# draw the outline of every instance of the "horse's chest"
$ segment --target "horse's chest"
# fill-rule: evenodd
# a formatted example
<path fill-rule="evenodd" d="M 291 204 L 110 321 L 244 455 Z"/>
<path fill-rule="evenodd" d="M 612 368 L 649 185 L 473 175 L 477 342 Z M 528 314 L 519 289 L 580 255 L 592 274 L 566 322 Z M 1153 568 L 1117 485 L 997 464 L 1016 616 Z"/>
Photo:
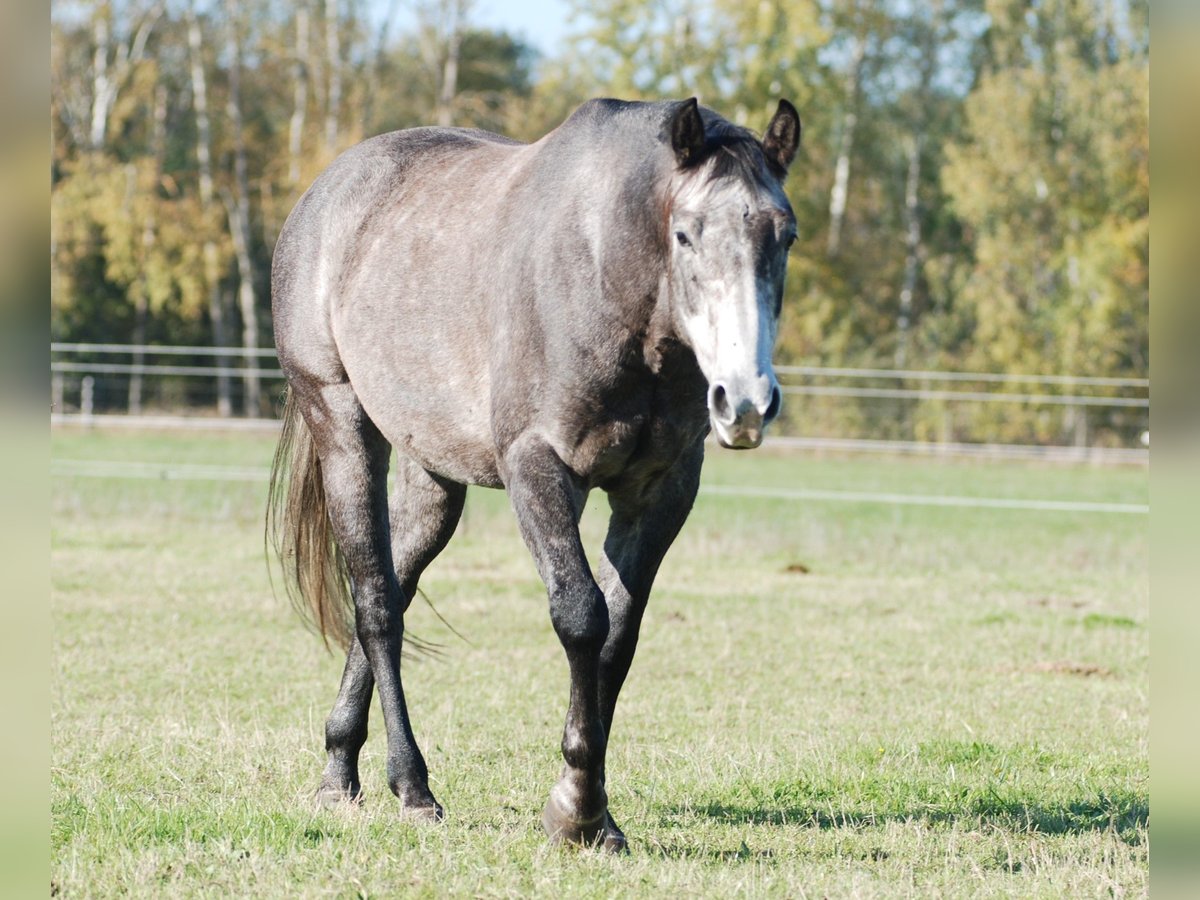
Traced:
<path fill-rule="evenodd" d="M 642 416 L 607 423 L 591 431 L 586 441 L 580 445 L 576 469 L 591 486 L 611 490 L 629 485 L 654 482 L 676 462 L 685 449 L 703 434 L 703 422 L 680 421 L 676 418 L 648 413 Z"/>

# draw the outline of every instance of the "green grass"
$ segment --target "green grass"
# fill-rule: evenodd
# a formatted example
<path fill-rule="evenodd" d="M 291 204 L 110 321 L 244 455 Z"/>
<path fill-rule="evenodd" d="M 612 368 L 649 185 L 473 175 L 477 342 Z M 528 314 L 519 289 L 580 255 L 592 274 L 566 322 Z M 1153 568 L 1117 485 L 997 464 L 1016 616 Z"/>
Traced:
<path fill-rule="evenodd" d="M 51 882 L 61 896 L 639 896 L 1129 896 L 1148 892 L 1148 552 L 1145 516 L 880 505 L 703 495 L 660 575 L 609 748 L 611 807 L 632 841 L 632 855 L 617 859 L 547 847 L 537 817 L 559 767 L 558 745 L 566 697 L 566 665 L 547 617 L 544 593 L 501 493 L 472 491 L 460 534 L 423 580 L 424 590 L 468 643 L 458 640 L 419 602 L 408 616 L 412 630 L 444 645 L 444 656 L 405 667 L 410 710 L 448 820 L 434 829 L 405 824 L 383 782 L 383 724 L 375 711 L 362 766 L 367 803 L 357 812 L 318 811 L 310 801 L 322 768 L 323 723 L 341 668 L 271 592 L 261 549 L 265 484 L 87 478 L 52 476 Z M 1145 503 L 1146 471 L 710 452 L 707 484 Z M 272 441 L 249 436 L 58 433 L 52 436 L 53 458 L 266 466 Z M 602 540 L 605 503 L 595 495 L 583 523 L 589 547 Z"/>

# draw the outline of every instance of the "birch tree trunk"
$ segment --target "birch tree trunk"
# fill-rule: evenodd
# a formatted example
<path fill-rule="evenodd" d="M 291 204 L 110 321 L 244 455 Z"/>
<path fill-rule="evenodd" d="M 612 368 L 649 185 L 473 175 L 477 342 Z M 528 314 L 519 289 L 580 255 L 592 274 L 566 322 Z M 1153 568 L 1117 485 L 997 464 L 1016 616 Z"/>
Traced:
<path fill-rule="evenodd" d="M 445 41 L 445 57 L 437 106 L 437 124 L 444 127 L 452 125 L 454 117 L 453 103 L 456 95 L 461 44 L 461 32 L 459 18 L 461 8 L 458 0 L 450 0 L 451 5 L 449 29 Z"/>
<path fill-rule="evenodd" d="M 390 0 L 385 16 L 378 31 L 373 52 L 366 64 L 366 81 L 367 87 L 362 102 L 362 136 L 371 136 L 375 133 L 374 122 L 375 97 L 381 89 L 381 80 L 383 63 L 392 24 L 399 4 L 399 0 Z"/>
<path fill-rule="evenodd" d="M 909 155 L 905 194 L 906 254 L 903 281 L 899 297 L 898 338 L 895 360 L 898 369 L 907 366 L 909 334 L 911 323 L 912 303 L 918 277 L 921 234 L 919 207 L 919 195 L 921 138 L 914 136 L 910 142 L 908 150 Z"/>
<path fill-rule="evenodd" d="M 846 109 L 843 116 L 834 175 L 834 180 L 830 196 L 830 226 L 827 245 L 828 256 L 835 256 L 840 252 L 841 234 L 847 205 L 850 176 L 850 163 L 861 91 L 861 77 L 866 51 L 866 40 L 860 36 L 855 41 L 846 88 Z"/>
<path fill-rule="evenodd" d="M 921 56 L 917 111 L 912 125 L 913 133 L 908 144 L 908 163 L 905 188 L 905 266 L 898 302 L 897 330 L 898 334 L 895 361 L 898 368 L 907 367 L 911 329 L 913 318 L 913 304 L 920 272 L 922 249 L 920 206 L 921 157 L 925 136 L 930 130 L 929 106 L 926 102 L 931 90 L 938 49 L 945 24 L 943 0 L 934 0 L 930 5 L 929 21 L 919 34 L 918 48 Z"/>
<path fill-rule="evenodd" d="M 206 286 L 208 290 L 208 307 L 213 345 L 218 348 L 228 346 L 229 340 L 225 301 L 221 289 L 221 276 L 217 244 L 212 235 L 211 229 L 218 213 L 214 200 L 214 190 L 211 155 L 211 130 L 207 99 L 207 81 L 203 61 L 203 36 L 193 8 L 189 6 L 187 11 L 191 82 L 197 133 L 196 151 L 199 173 L 199 192 L 202 214 L 208 221 L 204 231 L 203 260 Z M 228 375 L 220 370 L 217 379 L 217 400 L 218 414 L 224 418 L 232 415 L 231 383 Z M 223 357 L 217 356 L 214 364 L 221 370 L 225 369 L 227 363 Z"/>
<path fill-rule="evenodd" d="M 440 60 L 440 69 L 438 73 L 438 89 L 435 104 L 435 120 L 438 125 L 449 126 L 453 124 L 455 100 L 458 93 L 458 78 L 460 65 L 462 37 L 471 4 L 470 0 L 441 0 L 433 13 L 436 17 L 435 33 L 438 46 L 432 51 Z"/>
<path fill-rule="evenodd" d="M 233 192 L 224 196 L 239 276 L 238 303 L 242 321 L 242 346 L 244 351 L 256 350 L 259 342 L 254 264 L 250 243 L 250 221 L 247 164 L 240 94 L 241 64 L 241 50 L 236 13 L 239 0 L 225 0 L 226 14 L 226 47 L 229 60 L 229 78 L 227 111 L 233 142 Z M 249 372 L 243 376 L 245 394 L 243 407 L 247 415 L 261 415 L 261 380 L 255 372 Z M 247 369 L 257 369 L 257 357 L 250 351 L 244 355 L 243 366 Z"/>
<path fill-rule="evenodd" d="M 332 156 L 336 151 L 337 147 L 342 88 L 342 72 L 340 58 L 340 24 L 338 10 L 338 0 L 325 0 L 324 7 L 328 87 L 325 123 L 325 144 L 327 155 Z"/>
<path fill-rule="evenodd" d="M 107 119 L 111 100 L 112 86 L 109 74 L 108 59 L 110 48 L 110 29 L 108 20 L 109 6 L 105 4 L 97 10 L 93 26 L 93 40 L 95 44 L 93 59 L 93 86 L 89 138 L 89 143 L 92 150 L 101 150 L 104 144 L 107 130 Z"/>
<path fill-rule="evenodd" d="M 105 2 L 98 5 L 93 25 L 93 40 L 95 44 L 92 71 L 93 87 L 89 134 L 89 144 L 92 150 L 101 150 L 106 141 L 110 115 L 115 104 L 120 90 L 134 67 L 144 59 L 147 42 L 163 10 L 161 3 L 155 3 L 144 14 L 140 23 L 127 42 L 120 43 L 113 49 L 111 3 Z M 110 53 L 113 57 L 110 65 Z"/>
<path fill-rule="evenodd" d="M 309 11 L 306 5 L 302 4 L 296 9 L 295 26 L 295 51 L 292 69 L 294 82 L 293 101 L 293 110 L 289 125 L 289 182 L 294 186 L 299 183 L 301 175 L 302 143 L 307 111 L 308 93 Z"/>
<path fill-rule="evenodd" d="M 154 98 L 152 147 L 153 153 L 150 187 L 152 196 L 148 204 L 141 237 L 141 249 L 144 268 L 156 248 L 157 238 L 156 194 L 162 179 L 164 161 L 167 106 L 167 89 L 161 82 L 156 88 Z M 145 354 L 142 347 L 145 343 L 149 306 L 149 293 L 145 284 L 139 284 L 134 292 L 135 304 L 135 320 L 132 341 L 135 346 L 132 356 L 132 362 L 135 367 L 130 379 L 127 404 L 128 411 L 132 416 L 142 413 L 143 376 L 137 368 L 145 364 Z"/>

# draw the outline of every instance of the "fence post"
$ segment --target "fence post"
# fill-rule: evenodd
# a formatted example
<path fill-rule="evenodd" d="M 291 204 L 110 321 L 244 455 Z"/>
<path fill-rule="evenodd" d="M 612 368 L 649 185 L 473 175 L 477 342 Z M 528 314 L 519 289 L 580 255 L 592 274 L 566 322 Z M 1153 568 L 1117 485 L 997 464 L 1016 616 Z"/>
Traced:
<path fill-rule="evenodd" d="M 1081 407 L 1076 410 L 1076 416 L 1074 426 L 1074 442 L 1076 447 L 1083 448 L 1087 448 L 1089 443 L 1088 436 L 1089 427 L 1088 429 L 1087 407 Z"/>
<path fill-rule="evenodd" d="M 51 386 L 51 408 L 52 412 L 59 413 L 63 412 L 64 392 L 64 380 L 61 373 L 54 373 L 52 377 Z"/>
<path fill-rule="evenodd" d="M 91 426 L 94 409 L 94 392 L 95 380 L 93 376 L 88 375 L 83 378 L 81 384 L 81 415 L 84 426 Z"/>

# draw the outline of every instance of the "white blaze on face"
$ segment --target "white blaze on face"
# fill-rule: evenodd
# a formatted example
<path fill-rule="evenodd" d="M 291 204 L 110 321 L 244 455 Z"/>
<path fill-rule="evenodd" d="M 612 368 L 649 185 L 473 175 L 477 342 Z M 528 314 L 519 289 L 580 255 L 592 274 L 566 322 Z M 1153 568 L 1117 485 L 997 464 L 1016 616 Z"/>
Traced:
<path fill-rule="evenodd" d="M 743 188 L 709 183 L 706 188 L 680 193 L 672 219 L 672 288 L 676 321 L 682 337 L 689 343 L 709 384 L 708 401 L 711 424 L 722 446 L 751 449 L 761 443 L 764 427 L 779 410 L 779 386 L 771 364 L 777 328 L 775 295 L 780 286 L 761 269 L 755 229 L 748 222 L 762 203 Z"/>

